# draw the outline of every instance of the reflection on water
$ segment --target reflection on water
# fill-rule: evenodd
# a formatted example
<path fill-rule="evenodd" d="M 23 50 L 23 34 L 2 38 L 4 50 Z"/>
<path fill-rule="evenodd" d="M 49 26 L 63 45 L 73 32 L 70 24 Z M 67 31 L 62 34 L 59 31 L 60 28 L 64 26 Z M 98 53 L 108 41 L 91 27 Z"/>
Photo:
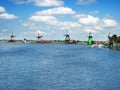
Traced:
<path fill-rule="evenodd" d="M 119 61 L 120 56 L 120 52 L 107 49 L 108 48 L 90 48 L 89 46 L 77 45 L 69 45 L 49 44 L 0 44 L 0 90 L 120 90 L 120 59 Z"/>

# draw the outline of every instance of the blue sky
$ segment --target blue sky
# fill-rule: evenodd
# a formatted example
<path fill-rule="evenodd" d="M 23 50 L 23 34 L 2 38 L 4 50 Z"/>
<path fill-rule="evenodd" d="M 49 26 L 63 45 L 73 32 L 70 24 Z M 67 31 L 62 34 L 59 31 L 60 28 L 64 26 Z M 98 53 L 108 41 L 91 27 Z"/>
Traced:
<path fill-rule="evenodd" d="M 120 35 L 120 11 L 119 13 L 120 5 L 120 0 L 0 0 L 0 39 L 9 39 L 12 32 L 16 35 L 16 39 L 25 39 L 23 38 L 30 39 L 36 39 L 36 37 L 38 33 L 43 36 L 43 39 L 59 40 L 63 40 L 64 36 L 63 35 L 67 33 L 70 35 L 71 39 L 80 40 L 87 40 L 87 36 L 89 32 L 92 32 L 93 37 L 94 35 L 94 40 L 107 40 L 107 35 L 110 31 L 112 36 L 112 34 L 115 34 Z"/>

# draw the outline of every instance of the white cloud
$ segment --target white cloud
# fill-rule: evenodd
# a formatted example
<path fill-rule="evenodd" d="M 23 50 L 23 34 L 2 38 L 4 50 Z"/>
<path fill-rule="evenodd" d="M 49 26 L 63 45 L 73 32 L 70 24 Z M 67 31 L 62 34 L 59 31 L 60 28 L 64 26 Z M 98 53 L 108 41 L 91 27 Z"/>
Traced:
<path fill-rule="evenodd" d="M 0 6 L 0 13 L 2 13 L 6 11 L 4 7 Z"/>
<path fill-rule="evenodd" d="M 10 0 L 13 1 L 17 4 L 21 4 L 34 3 L 34 5 L 39 6 L 63 6 L 64 4 L 65 3 L 61 0 Z"/>
<path fill-rule="evenodd" d="M 24 4 L 29 2 L 25 0 L 24 0 L 9 0 L 15 2 L 17 4 Z"/>
<path fill-rule="evenodd" d="M 65 21 L 61 21 L 57 20 L 60 19 L 55 16 L 54 15 L 58 14 L 56 15 L 60 14 L 61 15 L 68 14 L 72 15 L 70 14 L 74 14 L 77 12 L 74 12 L 71 8 L 63 7 L 57 7 L 59 8 L 55 8 L 41 11 L 35 13 L 34 15 L 29 18 L 30 21 L 39 22 L 44 22 L 46 24 L 50 25 L 57 26 L 65 28 L 70 27 L 80 27 L 80 24 L 75 22 Z"/>
<path fill-rule="evenodd" d="M 81 24 L 80 24 L 76 22 L 67 22 L 69 21 L 63 22 L 59 21 L 58 25 L 65 28 L 66 27 L 69 29 L 68 27 L 73 28 L 81 27 Z"/>
<path fill-rule="evenodd" d="M 34 1 L 36 6 L 61 6 L 65 3 L 61 0 L 32 0 Z"/>
<path fill-rule="evenodd" d="M 18 18 L 15 16 L 16 15 L 6 13 L 2 13 L 1 15 L 0 13 L 0 19 L 9 19 L 10 20 Z"/>
<path fill-rule="evenodd" d="M 72 28 L 76 28 L 81 26 L 82 25 L 76 22 L 72 22 L 68 21 L 70 22 L 66 21 L 60 21 L 54 16 L 42 16 L 38 15 L 40 16 L 32 16 L 28 19 L 31 21 L 38 22 L 45 22 L 43 23 L 54 26 L 64 27 L 61 29 L 65 28 L 69 28 L 68 27 Z"/>
<path fill-rule="evenodd" d="M 117 22 L 115 20 L 111 19 L 103 19 L 103 26 L 108 27 L 113 27 L 117 26 Z"/>
<path fill-rule="evenodd" d="M 104 28 L 99 25 L 96 25 L 92 27 L 96 30 L 101 30 L 102 32 L 103 29 Z"/>
<path fill-rule="evenodd" d="M 98 34 L 96 33 L 105 32 L 115 32 L 116 29 L 115 28 L 118 27 L 118 22 L 116 20 L 108 18 L 104 18 L 104 19 L 90 15 L 84 14 L 78 14 L 73 17 L 76 18 L 81 25 L 82 30 L 84 30 L 86 32 L 92 32 Z M 113 28 L 114 27 L 114 30 Z"/>
<path fill-rule="evenodd" d="M 77 18 L 80 24 L 81 23 L 83 25 L 90 25 L 96 27 L 98 29 L 100 29 L 104 27 L 114 27 L 118 25 L 116 24 L 118 24 L 116 20 L 107 18 L 101 19 L 99 17 L 95 17 L 91 15 L 81 14 L 77 14 L 79 15 L 75 15 L 75 18 Z"/>
<path fill-rule="evenodd" d="M 95 2 L 97 0 L 79 0 L 78 3 L 84 5 L 90 4 Z"/>
<path fill-rule="evenodd" d="M 89 15 L 81 15 L 79 18 L 79 22 L 84 25 L 93 25 L 94 23 L 94 25 L 99 23 L 100 19 L 97 17 L 96 17 Z"/>
<path fill-rule="evenodd" d="M 89 28 L 90 29 L 85 28 L 85 32 L 87 33 L 91 32 L 94 33 L 98 32 L 96 30 Z"/>
<path fill-rule="evenodd" d="M 4 7 L 0 6 L 0 19 L 9 19 L 10 20 L 18 18 L 15 16 L 15 15 L 7 13 Z"/>
<path fill-rule="evenodd" d="M 46 35 L 46 33 L 42 31 L 38 30 L 36 32 L 37 35 L 38 33 L 42 35 Z"/>
<path fill-rule="evenodd" d="M 77 13 L 70 8 L 66 7 L 58 7 L 56 8 L 45 10 L 40 11 L 36 12 L 36 15 L 49 15 L 62 14 L 73 14 Z"/>
<path fill-rule="evenodd" d="M 32 16 L 28 19 L 31 21 L 38 22 L 43 22 L 47 24 L 51 24 L 52 25 L 53 24 L 54 25 L 55 23 L 56 25 L 58 21 L 57 21 L 56 17 L 52 16 L 42 16 L 38 15 L 40 16 Z"/>

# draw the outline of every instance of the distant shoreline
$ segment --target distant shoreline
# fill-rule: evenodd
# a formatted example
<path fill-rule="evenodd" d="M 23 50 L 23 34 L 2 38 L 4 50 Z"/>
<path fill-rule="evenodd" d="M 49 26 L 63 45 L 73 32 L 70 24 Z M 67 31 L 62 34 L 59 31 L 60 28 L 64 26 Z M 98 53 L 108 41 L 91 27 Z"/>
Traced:
<path fill-rule="evenodd" d="M 65 40 L 51 40 L 51 42 L 47 42 L 46 43 L 57 44 L 65 44 Z M 0 43 L 23 43 L 23 40 L 15 40 L 15 42 L 7 42 L 10 40 L 0 40 Z M 81 41 L 77 40 L 75 44 L 82 44 L 86 45 L 87 43 L 87 41 Z M 27 40 L 27 42 L 32 43 L 38 43 L 38 41 L 36 40 Z M 45 43 L 45 42 L 39 42 L 41 43 Z M 73 42 L 73 44 L 74 44 L 74 43 Z"/>
<path fill-rule="evenodd" d="M 36 44 L 34 43 L 43 44 L 66 44 L 65 41 L 66 40 L 51 40 L 51 42 L 39 42 L 36 40 L 27 40 L 27 41 L 25 44 L 27 44 L 27 43 L 30 44 Z M 0 44 L 5 43 L 5 44 L 10 43 L 22 44 L 23 43 L 24 44 L 24 43 L 23 40 L 15 40 L 15 42 L 7 42 L 10 40 L 0 40 Z M 76 40 L 76 43 L 72 43 L 71 45 L 73 44 L 76 45 L 74 44 L 79 45 L 88 45 L 87 41 L 82 41 Z M 120 50 L 120 43 L 118 43 L 118 47 L 116 47 L 118 48 L 114 47 L 108 49 L 116 50 Z M 100 42 L 103 46 L 104 48 L 108 48 L 108 47 L 105 43 L 105 41 L 100 41 Z M 69 42 L 68 44 L 70 44 Z M 91 44 L 90 46 L 92 46 Z M 93 43 L 93 45 L 94 45 L 94 44 Z"/>

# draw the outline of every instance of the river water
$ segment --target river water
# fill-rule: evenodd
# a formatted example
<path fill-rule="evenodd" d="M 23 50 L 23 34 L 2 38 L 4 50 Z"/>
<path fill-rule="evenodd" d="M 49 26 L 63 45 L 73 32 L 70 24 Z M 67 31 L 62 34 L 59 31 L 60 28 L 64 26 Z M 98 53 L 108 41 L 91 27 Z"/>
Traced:
<path fill-rule="evenodd" d="M 87 45 L 78 45 L 50 44 L 26 44 L 5 43 L 1 44 L 0 45 L 0 90 L 120 90 L 120 51 L 116 51 L 105 48 L 91 48 Z"/>

